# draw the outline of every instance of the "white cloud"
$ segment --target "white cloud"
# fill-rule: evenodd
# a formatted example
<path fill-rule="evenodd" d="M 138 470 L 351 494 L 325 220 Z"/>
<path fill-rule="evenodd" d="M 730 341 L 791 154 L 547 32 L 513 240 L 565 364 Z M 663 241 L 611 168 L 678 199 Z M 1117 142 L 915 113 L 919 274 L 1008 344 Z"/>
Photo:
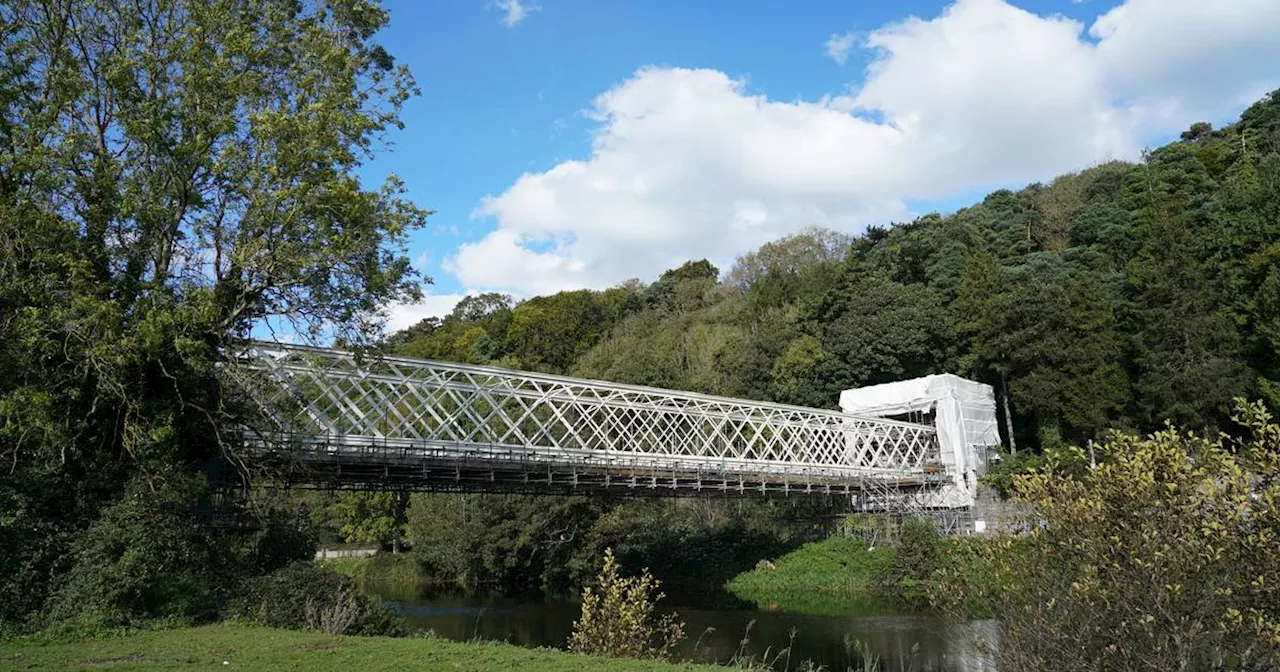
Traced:
<path fill-rule="evenodd" d="M 521 0 L 495 0 L 494 6 L 504 13 L 500 20 L 503 25 L 508 28 L 512 28 L 524 21 L 530 13 L 539 11 L 541 7 L 531 3 L 522 3 Z"/>
<path fill-rule="evenodd" d="M 856 37 L 852 31 L 841 34 L 832 34 L 824 44 L 826 55 L 840 65 L 844 65 L 847 61 L 848 55 L 855 44 Z"/>
<path fill-rule="evenodd" d="M 1098 42 L 1097 53 L 1108 90 L 1155 114 L 1164 114 L 1166 123 L 1181 127 L 1186 121 L 1206 120 L 1253 101 L 1276 87 L 1280 68 L 1280 3 L 1275 0 L 1129 0 L 1098 18 L 1088 31 Z"/>
<path fill-rule="evenodd" d="M 907 201 L 950 198 L 974 189 L 1026 183 L 1110 157 L 1135 157 L 1146 142 L 1200 120 L 1235 114 L 1243 102 L 1280 83 L 1280 39 L 1280 1 L 1130 0 L 1101 16 L 1090 27 L 1059 16 L 1038 16 L 997 0 L 960 0 L 931 20 L 912 18 L 874 30 L 861 41 L 873 57 L 862 85 L 843 95 L 814 100 L 771 101 L 744 81 L 713 70 L 646 68 L 597 97 L 588 113 L 598 123 L 590 156 L 519 177 L 504 193 L 484 199 L 473 216 L 493 218 L 498 228 L 480 241 L 463 246 L 446 265 L 466 286 L 524 294 L 609 285 L 630 277 L 653 278 L 662 270 L 704 256 L 723 267 L 740 253 L 805 226 L 819 225 L 847 231 L 909 215 Z"/>
<path fill-rule="evenodd" d="M 429 317 L 443 317 L 449 314 L 460 300 L 464 298 L 469 294 L 426 294 L 421 302 L 414 304 L 394 303 L 387 306 L 388 320 L 384 328 L 385 333 L 393 333 L 408 328 Z"/>

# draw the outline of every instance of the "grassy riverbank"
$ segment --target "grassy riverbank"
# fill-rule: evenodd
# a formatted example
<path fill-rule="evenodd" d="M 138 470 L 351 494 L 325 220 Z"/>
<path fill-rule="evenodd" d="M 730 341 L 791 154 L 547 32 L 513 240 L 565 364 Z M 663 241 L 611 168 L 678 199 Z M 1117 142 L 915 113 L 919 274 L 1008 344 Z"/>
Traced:
<path fill-rule="evenodd" d="M 976 551 L 979 541 L 974 539 L 940 538 L 929 529 L 923 534 L 903 539 L 898 545 L 870 547 L 863 540 L 834 538 L 808 544 L 771 562 L 762 562 L 755 568 L 732 579 L 725 587 L 739 598 L 754 602 L 762 608 L 823 615 L 864 614 L 904 607 L 923 610 L 940 608 L 949 612 L 977 617 L 988 616 L 992 605 L 982 596 L 991 590 L 991 572 Z M 940 570 L 950 578 L 975 588 L 958 597 L 941 590 Z"/>
<path fill-rule="evenodd" d="M 333 570 L 352 579 L 358 584 L 372 582 L 399 585 L 415 586 L 429 581 L 430 577 L 424 574 L 420 565 L 410 553 L 393 554 L 389 553 L 380 553 L 371 557 L 342 558 L 317 561 L 316 564 Z"/>
<path fill-rule="evenodd" d="M 182 629 L 149 631 L 70 642 L 46 642 L 30 639 L 0 640 L 0 668 L 30 670 L 97 670 L 242 669 L 299 670 L 322 669 L 398 670 L 561 670 L 577 672 L 586 668 L 623 671 L 717 670 L 713 667 L 645 661 L 607 659 L 547 649 L 529 649 L 501 643 L 459 643 L 435 637 L 406 638 L 331 636 L 317 633 L 225 624 Z"/>
<path fill-rule="evenodd" d="M 854 612 L 874 611 L 885 606 L 877 595 L 878 583 L 893 560 L 892 550 L 885 547 L 870 549 L 865 541 L 837 538 L 807 544 L 771 562 L 762 562 L 754 569 L 737 576 L 726 585 L 727 589 L 739 598 L 757 603 L 761 608 L 830 615 Z"/>

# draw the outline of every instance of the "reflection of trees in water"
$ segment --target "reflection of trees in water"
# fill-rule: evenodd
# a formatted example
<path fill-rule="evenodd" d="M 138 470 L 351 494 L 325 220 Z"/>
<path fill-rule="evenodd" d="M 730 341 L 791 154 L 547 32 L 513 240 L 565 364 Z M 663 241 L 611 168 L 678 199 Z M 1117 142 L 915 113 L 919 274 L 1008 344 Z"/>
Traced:
<path fill-rule="evenodd" d="M 924 616 L 891 613 L 884 605 L 863 605 L 869 611 L 835 617 L 729 608 L 733 601 L 708 599 L 698 607 L 680 606 L 677 611 L 686 624 L 687 639 L 680 656 L 727 663 L 738 651 L 750 624 L 747 654 L 762 657 L 767 649 L 773 655 L 792 643 L 791 660 L 796 663 L 807 659 L 831 669 L 857 668 L 860 657 L 853 644 L 861 641 L 864 651 L 879 658 L 889 669 L 909 669 L 921 672 L 964 672 L 995 669 L 986 648 L 995 641 L 997 630 L 994 620 L 958 624 Z M 412 628 L 431 630 L 442 636 L 461 641 L 476 639 L 499 640 L 524 646 L 564 647 L 580 608 L 569 597 L 532 595 L 518 596 L 450 588 L 430 588 L 411 597 L 402 590 L 382 597 L 393 600 Z M 700 597 L 673 596 L 686 604 Z M 791 629 L 797 632 L 791 643 Z"/>

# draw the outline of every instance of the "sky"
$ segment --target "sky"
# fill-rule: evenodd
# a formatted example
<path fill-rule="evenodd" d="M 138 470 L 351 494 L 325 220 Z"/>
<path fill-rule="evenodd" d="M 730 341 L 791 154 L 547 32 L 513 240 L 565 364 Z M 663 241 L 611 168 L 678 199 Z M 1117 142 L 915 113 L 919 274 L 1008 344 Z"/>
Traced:
<path fill-rule="evenodd" d="M 387 0 L 391 23 L 377 39 L 413 72 L 422 94 L 407 103 L 390 145 L 362 166 L 361 179 L 372 188 L 392 172 L 405 181 L 411 200 L 436 212 L 408 244 L 413 264 L 432 280 L 420 305 L 388 305 L 388 331 L 447 313 L 464 295 L 494 290 L 522 298 L 572 289 L 603 289 L 635 277 L 647 282 L 688 260 L 707 258 L 726 271 L 741 253 L 813 225 L 851 233 L 973 203 L 995 188 L 1016 188 L 1111 159 L 1138 159 L 1143 149 L 1165 143 L 1196 121 L 1229 122 L 1280 80 L 1280 0 L 975 0 L 939 1 L 593 0 Z"/>

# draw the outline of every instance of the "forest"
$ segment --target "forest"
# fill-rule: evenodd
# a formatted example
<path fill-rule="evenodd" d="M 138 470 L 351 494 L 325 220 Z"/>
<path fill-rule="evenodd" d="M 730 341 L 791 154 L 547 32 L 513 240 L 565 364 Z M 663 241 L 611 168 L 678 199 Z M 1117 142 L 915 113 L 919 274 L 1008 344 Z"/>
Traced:
<path fill-rule="evenodd" d="M 843 389 L 948 371 L 991 384 L 996 391 L 1006 448 L 1018 454 L 988 479 L 1002 492 L 1010 490 L 1010 471 L 1037 465 L 1043 453 L 1104 438 L 1109 430 L 1148 433 L 1169 423 L 1203 433 L 1234 428 L 1230 420 L 1235 398 L 1261 399 L 1280 409 L 1280 95 L 1272 94 L 1248 108 L 1237 122 L 1217 129 L 1201 122 L 1135 163 L 1110 161 L 1018 190 L 996 190 L 974 205 L 947 215 L 933 214 L 852 236 L 815 228 L 762 246 L 723 271 L 702 259 L 666 271 L 649 285 L 637 279 L 603 291 L 571 291 L 519 301 L 496 293 L 467 297 L 444 319 L 428 319 L 387 339 L 384 348 L 402 354 L 835 409 Z M 822 533 L 812 525 L 835 509 L 760 502 L 616 502 L 515 495 L 308 495 L 313 518 L 327 539 L 372 542 L 404 537 L 414 545 L 426 572 L 445 578 L 528 586 L 576 583 L 589 576 L 605 546 L 617 546 L 624 565 L 653 567 L 660 577 L 692 586 L 717 586 L 770 552 Z"/>

